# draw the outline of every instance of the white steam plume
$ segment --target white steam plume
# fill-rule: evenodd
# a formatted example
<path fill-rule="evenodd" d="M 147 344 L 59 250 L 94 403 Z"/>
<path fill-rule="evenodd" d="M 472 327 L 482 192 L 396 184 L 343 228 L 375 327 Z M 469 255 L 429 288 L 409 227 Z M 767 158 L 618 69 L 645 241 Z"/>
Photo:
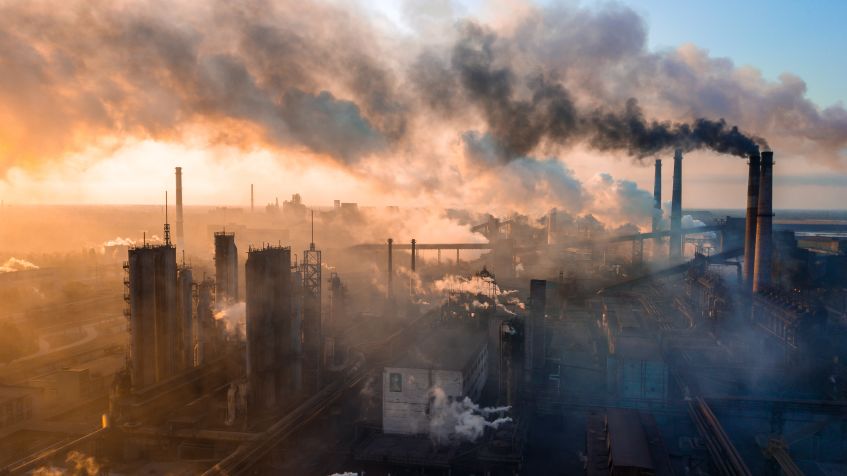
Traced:
<path fill-rule="evenodd" d="M 18 272 L 16 271 L 35 270 L 40 267 L 24 259 L 14 258 L 16 257 L 11 257 L 2 265 L 0 265 L 0 274 L 5 273 Z"/>
<path fill-rule="evenodd" d="M 492 420 L 488 419 L 494 415 L 501 415 L 510 410 L 510 407 L 481 407 L 466 397 L 461 400 L 454 400 L 448 397 L 443 389 L 435 386 L 431 391 L 433 399 L 431 407 L 431 413 L 429 433 L 431 439 L 440 445 L 456 444 L 464 442 L 475 442 L 483 435 L 486 428 L 496 428 L 505 423 L 513 421 L 510 417 L 500 416 Z"/>
<path fill-rule="evenodd" d="M 225 329 L 227 333 L 241 340 L 245 338 L 244 334 L 246 327 L 246 302 L 238 302 L 228 306 L 224 307 L 215 312 L 214 317 L 216 320 L 220 320 L 224 322 Z"/>

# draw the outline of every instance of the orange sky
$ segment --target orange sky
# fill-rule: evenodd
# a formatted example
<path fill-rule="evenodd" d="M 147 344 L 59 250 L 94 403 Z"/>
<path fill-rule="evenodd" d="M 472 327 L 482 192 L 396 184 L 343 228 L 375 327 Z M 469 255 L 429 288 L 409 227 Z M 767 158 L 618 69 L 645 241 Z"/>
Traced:
<path fill-rule="evenodd" d="M 11 169 L 5 179 L 0 182 L 0 197 L 5 203 L 40 204 L 150 204 L 162 202 L 164 190 L 174 191 L 173 167 L 183 166 L 186 204 L 211 205 L 249 205 L 249 184 L 255 184 L 257 204 L 270 203 L 278 196 L 281 201 L 299 192 L 308 204 L 330 205 L 334 199 L 377 205 L 416 205 L 415 198 L 399 190 L 393 192 L 374 190 L 374 184 L 365 176 L 361 177 L 325 162 L 310 160 L 303 154 L 286 154 L 265 150 L 245 151 L 227 147 L 179 144 L 148 140 L 132 142 L 102 158 L 96 152 L 91 156 L 81 153 L 52 165 L 33 170 Z M 684 162 L 684 198 L 686 208 L 743 208 L 746 194 L 746 165 L 742 159 L 698 152 L 689 154 Z M 843 205 L 844 185 L 814 183 L 832 172 L 801 158 L 783 158 L 777 153 L 775 204 L 777 208 L 837 208 Z M 644 166 L 634 164 L 631 159 L 590 152 L 581 152 L 564 159 L 582 182 L 588 182 L 596 174 L 605 172 L 637 182 L 640 188 L 652 191 L 653 169 L 650 161 Z M 671 161 L 665 159 L 664 180 L 665 199 L 670 197 Z M 439 200 L 441 206 L 452 207 L 461 205 L 462 197 L 448 195 Z M 796 184 L 779 182 L 780 177 L 810 177 Z"/>

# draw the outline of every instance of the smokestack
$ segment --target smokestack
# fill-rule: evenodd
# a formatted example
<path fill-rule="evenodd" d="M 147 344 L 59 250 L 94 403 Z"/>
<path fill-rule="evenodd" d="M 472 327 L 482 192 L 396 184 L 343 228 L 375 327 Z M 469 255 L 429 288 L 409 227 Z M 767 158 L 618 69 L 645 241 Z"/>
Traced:
<path fill-rule="evenodd" d="M 184 239 L 183 216 L 183 206 L 182 183 L 182 172 L 181 167 L 175 167 L 176 183 L 176 234 L 177 248 L 183 250 L 184 250 Z"/>
<path fill-rule="evenodd" d="M 388 244 L 388 269 L 387 292 L 387 298 L 390 303 L 393 299 L 393 239 L 389 238 L 387 242 Z"/>
<path fill-rule="evenodd" d="M 661 159 L 656 159 L 655 162 L 654 185 L 654 208 L 652 222 L 652 231 L 655 232 L 659 230 L 662 215 L 661 206 L 661 190 L 662 186 L 661 179 L 662 181 L 661 173 L 662 163 Z"/>
<path fill-rule="evenodd" d="M 749 162 L 747 204 L 745 230 L 744 255 L 744 289 L 749 292 L 753 289 L 754 264 L 755 262 L 758 204 L 760 183 L 760 164 L 761 160 L 760 155 L 757 153 L 750 155 Z"/>
<path fill-rule="evenodd" d="M 682 208 L 681 204 L 682 194 L 682 150 L 676 149 L 674 156 L 673 182 L 672 195 L 671 227 L 669 255 L 672 262 L 678 260 L 682 257 L 682 239 L 681 228 Z"/>
<path fill-rule="evenodd" d="M 757 292 L 770 285 L 772 252 L 772 196 L 773 152 L 767 151 L 761 153 L 761 173 L 759 181 L 759 185 L 755 255 L 753 286 L 753 292 Z"/>
<path fill-rule="evenodd" d="M 414 273 L 416 270 L 416 240 L 412 238 L 411 243 L 411 271 Z"/>
<path fill-rule="evenodd" d="M 251 184 L 251 207 L 250 209 L 251 213 L 254 212 L 254 186 L 255 185 Z"/>

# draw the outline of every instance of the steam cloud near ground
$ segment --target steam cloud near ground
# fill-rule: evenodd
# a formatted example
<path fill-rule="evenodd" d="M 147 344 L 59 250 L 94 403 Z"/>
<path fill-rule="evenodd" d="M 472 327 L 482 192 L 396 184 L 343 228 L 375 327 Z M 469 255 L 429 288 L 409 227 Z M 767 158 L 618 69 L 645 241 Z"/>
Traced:
<path fill-rule="evenodd" d="M 512 419 L 501 415 L 509 411 L 510 407 L 481 407 L 466 397 L 460 400 L 454 400 L 448 397 L 443 389 L 439 387 L 435 387 L 431 390 L 432 398 L 429 434 L 431 439 L 438 444 L 452 444 L 464 442 L 474 442 L 482 436 L 486 428 L 491 428 L 495 429 L 504 424 L 512 421 Z"/>
<path fill-rule="evenodd" d="M 0 274 L 21 271 L 38 269 L 40 267 L 26 260 L 12 257 L 0 266 Z"/>
<path fill-rule="evenodd" d="M 590 8 L 525 6 L 510 18 L 485 23 L 458 15 L 450 2 L 404 2 L 410 32 L 386 26 L 354 4 L 314 1 L 187 2 L 176 5 L 155 0 L 92 3 L 75 0 L 57 9 L 52 1 L 10 2 L 0 6 L 0 101 L 0 170 L 19 165 L 34 167 L 95 145 L 117 147 L 126 137 L 176 141 L 199 136 L 212 143 L 296 153 L 352 171 L 371 187 L 394 189 L 421 196 L 428 206 L 449 199 L 472 206 L 487 204 L 535 214 L 553 206 L 575 213 L 604 210 L 600 194 L 575 178 L 563 159 L 576 150 L 612 151 L 638 159 L 678 147 L 744 155 L 764 144 L 758 137 L 772 137 L 774 147 L 836 165 L 847 142 L 847 112 L 840 104 L 822 109 L 807 99 L 804 81 L 788 73 L 771 83 L 754 69 L 736 66 L 688 44 L 671 51 L 649 52 L 644 21 L 633 10 L 614 4 Z M 601 182 L 623 194 L 631 192 L 629 185 L 611 178 Z M 649 206 L 641 213 L 649 221 Z"/>

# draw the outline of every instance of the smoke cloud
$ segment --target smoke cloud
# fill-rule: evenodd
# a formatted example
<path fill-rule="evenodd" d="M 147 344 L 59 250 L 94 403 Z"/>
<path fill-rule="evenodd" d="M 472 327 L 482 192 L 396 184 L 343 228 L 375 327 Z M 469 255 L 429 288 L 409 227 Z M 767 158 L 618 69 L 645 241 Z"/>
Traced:
<path fill-rule="evenodd" d="M 494 419 L 488 420 L 492 415 L 501 415 L 510 410 L 510 407 L 481 407 L 473 402 L 467 397 L 460 400 L 454 400 L 448 397 L 441 387 L 434 387 L 431 391 L 432 397 L 429 434 L 431 439 L 435 442 L 442 445 L 457 444 L 464 442 L 475 442 L 483 435 L 486 428 L 497 428 L 501 425 L 513 421 L 510 417 L 500 416 Z"/>
<path fill-rule="evenodd" d="M 10 257 L 4 264 L 0 265 L 0 274 L 20 271 L 40 269 L 38 268 L 40 267 L 24 259 L 14 258 L 16 257 Z"/>
<path fill-rule="evenodd" d="M 415 195 L 429 205 L 480 204 L 523 212 L 539 212 L 554 206 L 572 213 L 595 212 L 596 195 L 579 182 L 566 164 L 578 150 L 592 150 L 640 159 L 677 148 L 743 156 L 766 145 L 761 137 L 769 137 L 781 153 L 798 155 L 840 167 L 847 142 L 847 112 L 841 104 L 822 108 L 807 99 L 803 80 L 787 73 L 773 83 L 749 67 L 742 68 L 688 44 L 670 51 L 648 51 L 645 21 L 629 8 L 613 4 L 588 8 L 523 6 L 510 19 L 488 22 L 457 16 L 455 8 L 404 8 L 412 31 L 391 28 L 355 3 L 267 1 L 179 3 L 144 0 L 118 2 L 70 0 L 57 9 L 54 2 L 37 0 L 0 4 L 0 173 L 16 167 L 35 169 L 94 148 L 113 148 L 131 140 L 202 141 L 248 150 L 269 149 L 283 161 L 318 161 L 349 172 L 373 189 Z"/>
<path fill-rule="evenodd" d="M 227 333 L 242 340 L 246 337 L 244 333 L 246 329 L 246 302 L 239 302 L 223 308 L 214 313 L 214 319 L 224 321 L 225 329 Z"/>

